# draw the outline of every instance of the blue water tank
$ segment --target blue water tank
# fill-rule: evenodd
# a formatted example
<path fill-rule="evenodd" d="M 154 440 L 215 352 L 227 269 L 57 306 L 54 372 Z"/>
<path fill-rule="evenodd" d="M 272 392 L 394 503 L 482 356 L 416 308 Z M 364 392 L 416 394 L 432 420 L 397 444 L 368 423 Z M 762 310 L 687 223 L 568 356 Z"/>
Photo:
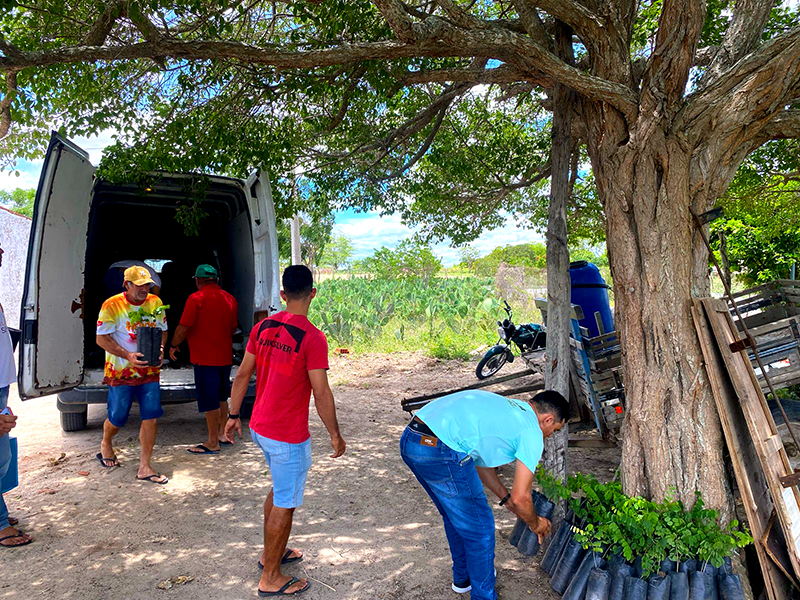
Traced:
<path fill-rule="evenodd" d="M 614 330 L 613 317 L 610 306 L 608 291 L 609 287 L 598 270 L 597 266 L 587 261 L 577 261 L 570 263 L 569 271 L 571 284 L 571 303 L 581 306 L 585 317 L 578 322 L 590 332 L 590 337 L 595 337 L 601 334 L 598 328 L 595 318 L 595 313 L 599 311 L 605 334 Z"/>

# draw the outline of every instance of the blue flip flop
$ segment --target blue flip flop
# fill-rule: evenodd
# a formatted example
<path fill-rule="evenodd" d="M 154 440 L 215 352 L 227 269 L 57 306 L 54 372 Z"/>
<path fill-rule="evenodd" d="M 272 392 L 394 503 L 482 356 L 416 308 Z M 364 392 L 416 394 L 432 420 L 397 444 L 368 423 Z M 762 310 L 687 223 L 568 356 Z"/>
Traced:
<path fill-rule="evenodd" d="M 194 447 L 194 449 L 187 449 L 187 452 L 191 454 L 201 455 L 206 454 L 219 454 L 221 450 L 212 450 L 201 444 Z M 201 452 L 197 452 L 193 451 L 195 449 L 203 450 Z"/>

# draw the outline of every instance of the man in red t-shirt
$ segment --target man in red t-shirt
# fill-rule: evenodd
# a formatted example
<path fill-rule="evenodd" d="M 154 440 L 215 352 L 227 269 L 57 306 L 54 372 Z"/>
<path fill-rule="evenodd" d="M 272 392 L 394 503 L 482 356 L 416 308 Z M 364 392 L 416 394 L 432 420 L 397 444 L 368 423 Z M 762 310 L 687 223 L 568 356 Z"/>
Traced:
<path fill-rule="evenodd" d="M 193 366 L 197 400 L 199 412 L 205 413 L 208 435 L 207 441 L 187 450 L 193 454 L 217 454 L 220 450 L 220 443 L 224 443 L 224 425 L 227 419 L 227 403 L 230 387 L 230 375 L 232 363 L 232 337 L 238 324 L 238 305 L 236 299 L 219 286 L 217 270 L 212 265 L 202 264 L 196 268 L 195 279 L 198 290 L 189 296 L 185 304 L 182 316 L 171 341 L 170 358 L 175 361 L 178 348 L 185 338 L 188 342 L 191 362 Z"/>
<path fill-rule="evenodd" d="M 272 475 L 272 487 L 264 505 L 264 548 L 259 565 L 263 568 L 258 592 L 286 595 L 301 593 L 309 588 L 309 581 L 282 574 L 280 565 L 301 560 L 303 556 L 298 550 L 287 548 L 294 509 L 302 504 L 307 473 L 311 464 L 310 434 L 308 427 L 310 395 L 313 390 L 317 412 L 329 432 L 334 459 L 345 452 L 346 444 L 339 432 L 333 395 L 327 380 L 328 350 L 326 337 L 307 318 L 310 303 L 316 294 L 311 273 L 306 266 L 294 265 L 284 270 L 282 298 L 286 303 L 286 309 L 259 322 L 251 331 L 244 359 L 233 383 L 230 412 L 224 435 L 232 443 L 235 430 L 241 435 L 240 408 L 251 376 L 257 370 L 256 399 L 249 425 L 253 439 L 263 452 Z"/>

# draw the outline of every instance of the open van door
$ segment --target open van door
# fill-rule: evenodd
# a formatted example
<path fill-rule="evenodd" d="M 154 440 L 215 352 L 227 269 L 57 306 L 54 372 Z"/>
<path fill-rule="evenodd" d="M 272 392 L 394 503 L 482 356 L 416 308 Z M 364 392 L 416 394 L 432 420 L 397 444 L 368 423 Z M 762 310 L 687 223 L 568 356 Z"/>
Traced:
<path fill-rule="evenodd" d="M 252 172 L 246 183 L 253 236 L 256 283 L 254 298 L 254 312 L 265 317 L 281 309 L 279 264 L 275 209 L 272 198 L 271 187 L 267 173 L 263 169 Z"/>
<path fill-rule="evenodd" d="M 83 290 L 87 235 L 94 171 L 87 153 L 54 132 L 45 158 L 35 200 L 22 299 L 21 322 L 22 336 L 19 360 L 19 394 L 22 399 L 40 396 L 74 388 L 82 382 L 84 357 Z"/>

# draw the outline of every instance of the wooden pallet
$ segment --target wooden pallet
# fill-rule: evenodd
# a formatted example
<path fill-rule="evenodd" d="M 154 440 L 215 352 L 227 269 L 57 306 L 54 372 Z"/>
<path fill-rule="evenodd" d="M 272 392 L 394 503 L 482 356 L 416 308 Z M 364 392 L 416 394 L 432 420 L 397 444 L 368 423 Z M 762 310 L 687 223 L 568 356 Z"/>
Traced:
<path fill-rule="evenodd" d="M 763 363 L 768 370 L 772 384 L 776 390 L 800 383 L 800 282 L 791 280 L 776 280 L 732 295 L 742 316 L 741 323 L 738 317 L 733 317 L 738 329 L 743 332 L 745 324 L 756 344 L 756 348 Z M 749 354 L 763 390 L 768 388 L 751 348 Z M 729 299 L 728 307 L 733 316 L 735 312 Z"/>
<path fill-rule="evenodd" d="M 792 473 L 788 457 L 746 350 L 733 351 L 730 346 L 740 338 L 726 303 L 720 299 L 706 298 L 694 301 L 693 314 L 705 361 L 706 367 L 750 525 L 770 598 L 775 600 L 789 598 L 788 581 L 797 587 L 800 580 L 800 495 L 796 487 L 784 487 L 780 479 Z"/>

